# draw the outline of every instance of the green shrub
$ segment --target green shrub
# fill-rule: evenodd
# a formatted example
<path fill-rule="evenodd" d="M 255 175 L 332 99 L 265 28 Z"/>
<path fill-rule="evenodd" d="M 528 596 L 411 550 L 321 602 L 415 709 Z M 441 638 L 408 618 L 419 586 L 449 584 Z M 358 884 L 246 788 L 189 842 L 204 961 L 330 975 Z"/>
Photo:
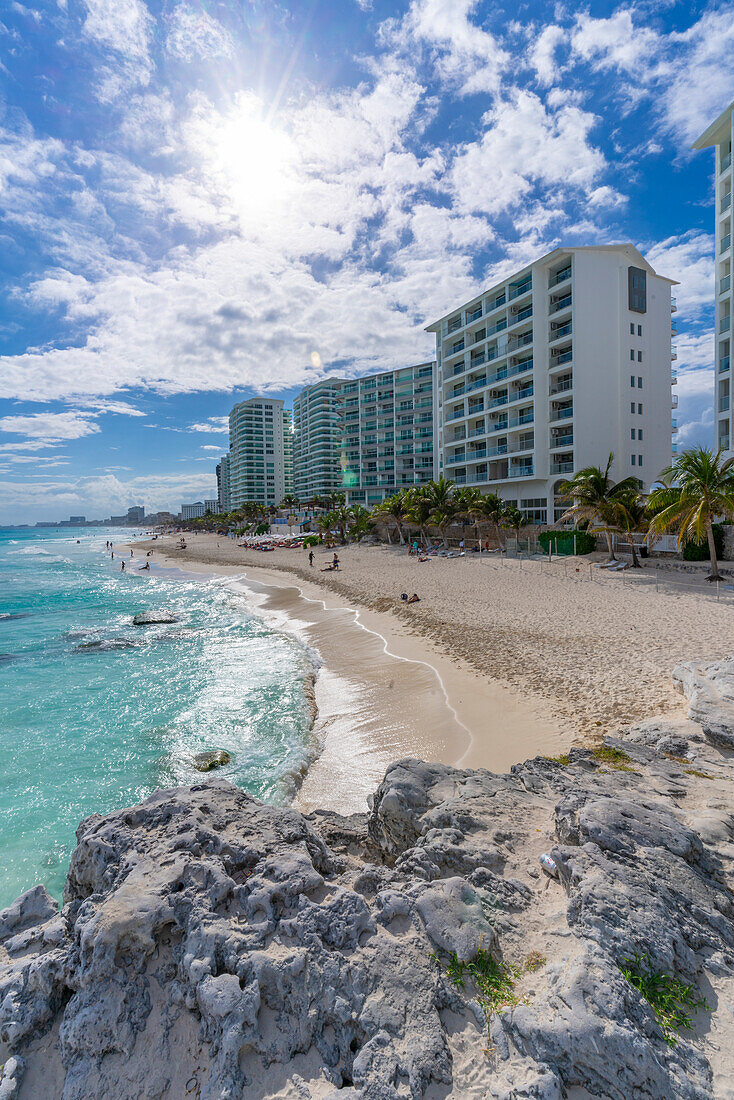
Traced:
<path fill-rule="evenodd" d="M 574 538 L 575 536 L 576 553 L 582 555 L 594 552 L 596 548 L 596 538 L 585 531 L 548 531 L 538 534 L 538 540 L 544 551 L 548 551 L 550 545 L 553 553 L 560 555 L 572 555 L 574 551 Z"/>
<path fill-rule="evenodd" d="M 685 561 L 708 561 L 710 557 L 708 541 L 705 537 L 701 542 L 689 541 L 684 544 L 682 556 Z M 716 554 L 718 559 L 722 559 L 724 552 L 724 534 L 722 524 L 712 524 Z"/>
<path fill-rule="evenodd" d="M 711 1010 L 705 999 L 697 995 L 696 989 L 673 976 L 654 970 L 648 955 L 638 953 L 628 959 L 623 959 L 617 964 L 626 979 L 650 1005 L 662 1030 L 664 1041 L 669 1045 L 674 1047 L 677 1043 L 676 1031 L 681 1029 L 692 1030 L 692 1021 L 691 1010 L 696 1011 L 700 1009 Z"/>
<path fill-rule="evenodd" d="M 319 536 L 315 535 L 310 535 L 303 539 L 303 547 L 307 548 L 315 546 L 318 546 L 320 541 Z"/>

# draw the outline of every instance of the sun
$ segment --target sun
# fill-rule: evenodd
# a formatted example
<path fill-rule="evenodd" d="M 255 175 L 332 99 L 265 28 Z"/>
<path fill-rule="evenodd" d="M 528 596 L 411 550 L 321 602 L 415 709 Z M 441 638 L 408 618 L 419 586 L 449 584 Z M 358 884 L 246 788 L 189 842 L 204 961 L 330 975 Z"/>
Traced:
<path fill-rule="evenodd" d="M 232 110 L 214 125 L 208 152 L 209 167 L 219 185 L 228 195 L 242 217 L 254 216 L 273 209 L 284 202 L 292 186 L 296 155 L 296 147 L 291 137 L 268 120 L 258 96 L 242 94 L 238 99 Z"/>

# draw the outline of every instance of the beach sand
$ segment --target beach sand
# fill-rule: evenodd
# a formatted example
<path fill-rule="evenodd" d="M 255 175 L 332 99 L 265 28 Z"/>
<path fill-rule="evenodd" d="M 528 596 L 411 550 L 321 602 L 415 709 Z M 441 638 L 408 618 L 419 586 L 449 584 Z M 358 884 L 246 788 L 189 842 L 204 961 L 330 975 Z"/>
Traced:
<path fill-rule="evenodd" d="M 355 545 L 337 549 L 342 563 L 339 573 L 321 573 L 334 552 L 318 547 L 312 568 L 304 550 L 248 551 L 222 536 L 186 533 L 187 550 L 179 550 L 176 536 L 137 545 L 154 549 L 154 561 L 188 570 L 237 575 L 249 600 L 284 628 L 294 630 L 318 651 L 324 664 L 317 685 L 323 752 L 303 782 L 300 804 L 342 807 L 350 782 L 357 784 L 353 801 L 361 807 L 391 758 L 408 755 L 497 771 L 539 753 L 553 755 L 630 722 L 662 713 L 683 713 L 683 700 L 671 687 L 671 669 L 681 660 L 724 657 L 734 651 L 734 604 L 700 593 L 673 592 L 597 575 L 591 582 L 588 562 L 550 565 L 485 555 L 420 563 L 399 547 Z M 406 607 L 399 593 L 419 594 L 422 602 Z"/>

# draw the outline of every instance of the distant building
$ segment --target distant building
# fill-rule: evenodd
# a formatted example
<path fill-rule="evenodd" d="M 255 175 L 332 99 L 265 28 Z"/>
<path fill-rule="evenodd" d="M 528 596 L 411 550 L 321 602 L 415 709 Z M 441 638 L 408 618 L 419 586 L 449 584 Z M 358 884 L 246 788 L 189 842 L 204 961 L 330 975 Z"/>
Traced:
<path fill-rule="evenodd" d="M 283 401 L 265 398 L 252 398 L 236 405 L 231 411 L 229 419 L 230 448 L 229 457 L 229 502 L 232 510 L 252 501 L 267 507 L 278 505 L 285 495 L 293 491 L 293 463 L 291 413 L 284 409 Z"/>
<path fill-rule="evenodd" d="M 218 513 L 225 513 L 231 511 L 230 500 L 230 459 L 228 454 L 223 456 L 216 467 L 218 506 Z"/>
<path fill-rule="evenodd" d="M 204 501 L 198 501 L 191 504 L 181 504 L 181 516 L 183 520 L 188 520 L 203 517 L 206 511 L 206 507 Z"/>
<path fill-rule="evenodd" d="M 149 526 L 169 525 L 177 523 L 177 517 L 169 511 L 161 511 L 145 515 L 145 524 Z"/>
<path fill-rule="evenodd" d="M 711 147 L 715 147 L 714 186 L 715 251 L 715 369 L 714 420 L 716 427 L 716 446 L 728 452 L 734 451 L 732 427 L 731 366 L 732 315 L 734 311 L 734 296 L 732 290 L 732 152 L 734 137 L 734 103 L 732 103 L 693 144 L 695 150 Z"/>
<path fill-rule="evenodd" d="M 128 519 L 126 514 L 122 516 L 111 516 L 109 521 L 110 525 L 115 526 L 126 526 Z"/>
<path fill-rule="evenodd" d="M 213 514 L 217 514 L 219 510 L 218 499 L 205 499 L 204 502 L 205 509 L 205 513 L 209 512 Z"/>
<path fill-rule="evenodd" d="M 294 479 L 296 496 L 302 503 L 343 491 L 348 504 L 373 505 L 400 489 L 426 483 L 435 476 L 434 417 L 435 397 L 434 364 L 428 362 L 353 380 L 327 379 L 303 390 L 294 400 Z"/>
<path fill-rule="evenodd" d="M 82 525 L 86 523 L 86 517 L 83 515 L 79 516 L 75 516 L 71 515 L 69 519 L 69 525 Z"/>
<path fill-rule="evenodd" d="M 127 509 L 127 523 L 135 525 L 144 523 L 145 510 L 143 506 L 134 506 Z"/>

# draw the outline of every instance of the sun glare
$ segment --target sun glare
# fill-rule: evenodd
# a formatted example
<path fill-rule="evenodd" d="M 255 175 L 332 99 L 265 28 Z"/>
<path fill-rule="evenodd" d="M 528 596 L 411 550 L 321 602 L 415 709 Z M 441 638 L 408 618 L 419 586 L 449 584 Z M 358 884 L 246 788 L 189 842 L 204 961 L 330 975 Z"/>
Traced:
<path fill-rule="evenodd" d="M 233 110 L 214 130 L 209 151 L 210 165 L 220 184 L 229 195 L 242 216 L 258 214 L 283 202 L 292 184 L 296 150 L 292 139 L 265 119 L 262 104 L 256 97 L 248 96 L 240 99 Z"/>

